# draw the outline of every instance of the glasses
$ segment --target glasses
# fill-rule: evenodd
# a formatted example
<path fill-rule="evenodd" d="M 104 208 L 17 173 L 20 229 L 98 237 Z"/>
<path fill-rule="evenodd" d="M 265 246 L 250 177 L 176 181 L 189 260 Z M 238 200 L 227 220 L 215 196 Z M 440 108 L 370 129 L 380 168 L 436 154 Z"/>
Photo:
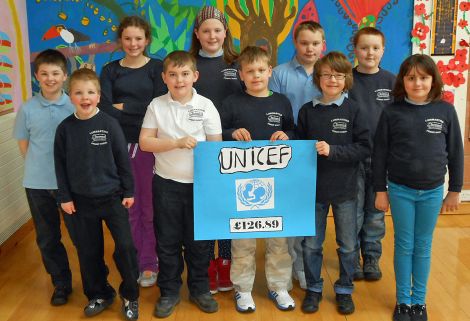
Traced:
<path fill-rule="evenodd" d="M 333 77 L 337 80 L 343 80 L 347 77 L 346 76 L 345 74 L 321 74 L 320 77 L 324 79 L 332 79 Z"/>

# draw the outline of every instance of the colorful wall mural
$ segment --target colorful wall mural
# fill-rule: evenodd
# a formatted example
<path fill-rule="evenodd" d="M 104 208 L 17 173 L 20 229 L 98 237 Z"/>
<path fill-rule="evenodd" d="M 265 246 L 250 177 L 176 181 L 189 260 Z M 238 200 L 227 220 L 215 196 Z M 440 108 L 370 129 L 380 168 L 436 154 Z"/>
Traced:
<path fill-rule="evenodd" d="M 17 109 L 20 105 L 30 94 L 30 79 L 29 60 L 29 51 L 28 34 L 27 30 L 26 7 L 24 1 L 5 0 L 0 2 L 0 12 L 2 13 L 0 21 L 0 115 L 12 112 Z"/>
<path fill-rule="evenodd" d="M 272 52 L 274 62 L 284 63 L 293 57 L 292 28 L 303 20 L 312 19 L 321 23 L 325 30 L 328 51 L 333 50 L 344 51 L 353 62 L 352 36 L 357 29 L 367 25 L 372 25 L 382 30 L 387 38 L 387 48 L 382 67 L 396 72 L 400 61 L 410 54 L 409 32 L 412 28 L 413 4 L 411 0 L 378 1 L 374 0 L 238 0 L 132 0 L 27 0 L 31 53 L 32 60 L 42 50 L 50 47 L 59 49 L 68 57 L 72 71 L 85 63 L 96 65 L 96 71 L 100 71 L 102 65 L 121 56 L 116 44 L 116 30 L 120 19 L 126 15 L 142 15 L 149 21 L 152 27 L 152 42 L 148 52 L 152 56 L 162 58 L 168 53 L 177 49 L 189 49 L 194 20 L 199 9 L 204 5 L 215 5 L 225 13 L 237 47 L 243 47 L 249 44 L 264 46 Z"/>

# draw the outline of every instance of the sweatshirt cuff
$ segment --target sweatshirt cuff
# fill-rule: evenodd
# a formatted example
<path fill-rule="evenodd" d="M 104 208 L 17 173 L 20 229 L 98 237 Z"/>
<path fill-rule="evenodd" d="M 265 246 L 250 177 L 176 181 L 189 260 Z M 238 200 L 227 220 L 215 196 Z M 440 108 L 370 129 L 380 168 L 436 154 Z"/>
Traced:
<path fill-rule="evenodd" d="M 462 189 L 462 185 L 449 185 L 448 190 L 448 191 L 460 193 Z"/>

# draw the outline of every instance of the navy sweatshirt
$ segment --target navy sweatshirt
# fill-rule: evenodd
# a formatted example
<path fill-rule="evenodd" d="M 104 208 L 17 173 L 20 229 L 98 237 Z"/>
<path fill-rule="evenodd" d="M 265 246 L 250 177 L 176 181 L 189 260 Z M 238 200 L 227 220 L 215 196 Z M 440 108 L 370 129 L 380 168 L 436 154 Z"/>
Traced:
<path fill-rule="evenodd" d="M 101 91 L 101 96 L 99 106 L 100 109 L 118 120 L 121 126 L 128 143 L 138 143 L 141 126 L 149 103 L 156 97 L 163 95 L 167 92 L 167 88 L 162 79 L 163 66 L 161 61 L 156 59 L 150 59 L 147 64 L 139 68 L 130 68 L 121 66 L 118 60 L 112 62 L 103 67 L 100 77 Z M 119 110 L 112 105 L 119 103 L 123 103 L 123 111 Z"/>
<path fill-rule="evenodd" d="M 299 139 L 324 141 L 330 145 L 330 152 L 328 157 L 319 155 L 317 163 L 317 185 L 316 200 L 321 203 L 336 203 L 356 198 L 357 192 L 357 179 L 359 162 L 370 156 L 370 146 L 369 131 L 366 120 L 359 106 L 352 100 L 345 98 L 340 107 L 335 104 L 327 105 L 318 104 L 314 106 L 312 102 L 303 105 L 299 112 L 297 127 L 297 135 Z"/>
<path fill-rule="evenodd" d="M 275 131 L 282 131 L 287 134 L 290 139 L 294 138 L 295 131 L 292 107 L 287 97 L 281 94 L 273 92 L 269 97 L 257 97 L 249 95 L 245 92 L 230 95 L 223 103 L 220 113 L 223 131 L 223 139 L 228 141 L 233 140 L 232 133 L 239 128 L 246 128 L 250 133 L 252 140 L 268 140 Z"/>
<path fill-rule="evenodd" d="M 374 141 L 373 165 L 374 185 L 374 191 L 387 191 L 387 177 L 391 182 L 409 187 L 414 189 L 427 190 L 443 185 L 447 167 L 449 171 L 449 191 L 460 192 L 463 184 L 463 146 L 458 118 L 454 106 L 442 101 L 434 102 L 424 105 L 415 105 L 405 101 L 396 102 L 385 108 L 380 119 Z"/>
<path fill-rule="evenodd" d="M 223 100 L 232 94 L 239 93 L 243 91 L 241 80 L 239 78 L 237 65 L 233 63 L 229 65 L 224 61 L 223 56 L 211 58 L 203 57 L 198 55 L 196 59 L 197 61 L 197 68 L 199 72 L 199 77 L 197 81 L 194 85 L 194 87 L 197 91 L 197 93 L 211 100 L 219 112 L 222 105 Z"/>
<path fill-rule="evenodd" d="M 352 89 L 348 91 L 349 98 L 357 102 L 364 111 L 369 126 L 371 139 L 373 139 L 380 116 L 384 108 L 392 102 L 393 102 L 393 97 L 391 93 L 393 89 L 395 81 L 395 76 L 391 73 L 381 68 L 376 74 L 366 74 L 359 72 L 356 67 L 353 71 L 353 80 L 354 80 Z"/>
<path fill-rule="evenodd" d="M 134 183 L 127 150 L 127 144 L 121 128 L 116 120 L 105 113 L 100 111 L 90 119 L 84 120 L 77 119 L 74 114 L 66 118 L 57 128 L 54 146 L 54 156 L 56 173 L 59 191 L 58 198 L 60 203 L 72 201 L 75 194 L 89 198 L 103 198 L 118 194 L 124 197 L 133 197 Z"/>

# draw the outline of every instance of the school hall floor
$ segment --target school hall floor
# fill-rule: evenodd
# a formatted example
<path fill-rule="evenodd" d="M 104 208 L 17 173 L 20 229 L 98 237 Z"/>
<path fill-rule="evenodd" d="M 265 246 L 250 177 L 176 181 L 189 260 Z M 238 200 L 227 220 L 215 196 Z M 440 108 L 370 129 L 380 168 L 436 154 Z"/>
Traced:
<path fill-rule="evenodd" d="M 188 291 L 185 283 L 181 292 L 182 301 L 171 316 L 165 320 L 209 321 L 213 320 L 230 321 L 246 320 L 267 321 L 310 320 L 343 320 L 372 321 L 391 320 L 395 301 L 395 294 L 393 264 L 393 234 L 391 217 L 386 216 L 387 231 L 383 244 L 384 253 L 381 262 L 383 277 L 379 282 L 356 282 L 353 297 L 356 307 L 356 312 L 349 316 L 343 316 L 337 313 L 334 299 L 333 284 L 338 274 L 338 264 L 335 245 L 333 220 L 329 216 L 327 235 L 324 250 L 324 262 L 322 273 L 325 283 L 323 295 L 319 311 L 314 314 L 303 314 L 300 308 L 304 293 L 295 281 L 292 293 L 297 305 L 296 310 L 289 312 L 280 312 L 268 298 L 264 272 L 263 241 L 258 242 L 257 261 L 257 271 L 253 293 L 257 308 L 256 312 L 249 314 L 239 314 L 234 307 L 233 292 L 219 293 L 214 296 L 219 303 L 219 312 L 212 314 L 206 314 L 199 311 L 197 307 L 188 301 Z M 68 304 L 60 307 L 53 307 L 49 304 L 52 288 L 48 275 L 44 271 L 36 244 L 34 232 L 29 232 L 13 249 L 0 256 L 0 321 L 71 321 L 87 319 L 82 312 L 87 301 L 82 292 L 81 283 L 76 253 L 66 233 L 65 242 L 68 251 L 73 273 L 73 291 Z M 432 266 L 427 299 L 429 321 L 459 321 L 470 320 L 470 215 L 441 215 L 434 236 Z M 141 289 L 139 321 L 157 320 L 152 314 L 155 302 L 159 293 L 156 286 L 149 288 Z M 119 282 L 119 276 L 111 256 L 113 247 L 109 234 L 106 234 L 106 260 L 111 270 L 110 281 L 117 290 Z M 89 320 L 124 320 L 120 313 L 120 302 L 118 298 L 111 307 Z"/>

